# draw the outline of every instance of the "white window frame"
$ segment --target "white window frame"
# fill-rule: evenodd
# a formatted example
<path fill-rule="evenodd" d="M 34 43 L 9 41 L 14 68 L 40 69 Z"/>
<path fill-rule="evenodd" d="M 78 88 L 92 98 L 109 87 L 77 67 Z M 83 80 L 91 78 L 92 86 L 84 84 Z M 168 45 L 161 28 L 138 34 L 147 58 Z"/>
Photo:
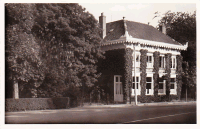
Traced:
<path fill-rule="evenodd" d="M 170 94 L 172 94 L 176 95 L 177 93 L 176 94 L 177 89 L 176 82 L 176 78 L 175 77 L 171 77 L 170 80 Z M 171 84 L 174 84 L 174 89 L 171 89 Z M 174 82 L 171 82 L 171 79 L 174 78 Z"/>
<path fill-rule="evenodd" d="M 154 60 L 153 58 L 153 54 L 147 54 L 147 68 L 153 68 L 153 64 Z M 150 58 L 151 56 L 151 60 L 150 62 Z"/>
<path fill-rule="evenodd" d="M 136 76 L 136 83 L 137 91 L 136 89 L 137 95 L 141 95 L 141 91 L 140 80 L 140 76 Z M 132 96 L 136 95 L 135 94 L 135 89 L 133 88 L 135 84 L 134 83 L 135 83 L 134 80 L 133 78 L 133 80 L 132 85 L 133 83 L 132 91 Z M 137 80 L 138 77 L 138 82 Z M 137 86 L 138 83 L 138 88 Z M 134 78 L 134 75 L 133 77 Z"/>
<path fill-rule="evenodd" d="M 147 82 L 146 80 L 146 95 L 153 95 L 153 77 L 151 76 L 147 76 L 146 79 L 147 81 L 147 78 L 151 78 L 151 82 Z M 147 84 L 148 84 L 151 83 L 151 89 L 149 89 L 149 93 L 148 94 Z"/>
<path fill-rule="evenodd" d="M 171 59 L 171 67 L 170 65 L 171 69 L 176 69 L 176 56 L 172 56 Z"/>
<path fill-rule="evenodd" d="M 162 55 L 158 57 L 160 58 L 158 59 L 162 58 L 161 59 L 159 63 L 159 68 L 162 68 L 160 69 L 165 68 L 165 57 L 166 56 Z M 161 62 L 161 67 L 160 65 Z"/>
<path fill-rule="evenodd" d="M 136 52 L 136 66 L 137 68 L 140 67 L 140 53 L 138 52 Z M 134 52 L 133 54 L 133 69 L 134 67 Z M 137 59 L 138 56 L 138 61 Z"/>
<path fill-rule="evenodd" d="M 163 84 L 163 90 L 162 88 L 163 92 L 160 92 L 159 91 L 161 91 L 161 89 L 159 89 L 159 86 L 158 88 L 158 95 L 165 95 L 166 93 L 166 80 L 161 81 L 163 82 L 159 81 L 159 85 L 162 84 Z"/>

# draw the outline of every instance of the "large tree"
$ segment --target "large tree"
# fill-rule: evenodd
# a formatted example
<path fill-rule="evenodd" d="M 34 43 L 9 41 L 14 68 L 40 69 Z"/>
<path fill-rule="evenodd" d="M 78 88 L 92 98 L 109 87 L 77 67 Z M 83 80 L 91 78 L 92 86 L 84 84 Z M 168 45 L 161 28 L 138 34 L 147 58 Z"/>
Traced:
<path fill-rule="evenodd" d="M 98 58 L 102 57 L 102 53 L 100 47 L 101 39 L 99 35 L 100 30 L 98 27 L 98 23 L 93 16 L 78 4 L 31 4 L 29 5 L 34 6 L 33 10 L 29 8 L 33 13 L 33 17 L 31 21 L 33 23 L 30 29 L 30 33 L 33 37 L 35 42 L 39 47 L 39 58 L 41 61 L 42 66 L 45 66 L 45 71 L 43 71 L 44 77 L 41 85 L 37 89 L 39 93 L 38 95 L 42 97 L 48 97 L 63 96 L 63 91 L 74 91 L 74 88 L 87 87 L 92 87 L 97 80 L 98 75 L 96 69 L 96 65 Z M 33 47 L 27 47 L 31 49 Z M 36 45 L 33 46 L 36 47 Z"/>
<path fill-rule="evenodd" d="M 5 47 L 6 51 L 5 52 L 6 56 L 5 60 L 6 66 L 6 83 L 13 82 L 13 88 L 8 89 L 8 86 L 6 86 L 6 92 L 9 94 L 9 90 L 14 88 L 13 97 L 18 98 L 19 98 L 18 88 L 18 84 L 19 84 L 19 88 L 20 90 L 24 88 L 25 88 L 25 84 L 28 82 L 32 82 L 29 86 L 30 91 L 34 94 L 35 88 L 38 87 L 44 78 L 44 67 L 42 66 L 42 62 L 40 56 L 40 47 L 38 43 L 36 41 L 34 36 L 32 35 L 31 30 L 34 23 L 34 4 L 6 4 L 6 42 Z M 8 95 L 9 97 L 13 95 L 9 95 Z"/>
<path fill-rule="evenodd" d="M 196 91 L 196 11 L 193 13 L 192 14 L 183 12 L 177 12 L 177 13 L 169 11 L 164 14 L 159 22 L 159 26 L 163 24 L 163 22 L 166 26 L 166 31 L 167 35 L 171 37 L 180 43 L 184 44 L 187 42 L 188 42 L 188 46 L 187 51 L 182 51 L 181 53 L 183 57 L 183 61 L 185 62 L 185 65 L 183 65 L 183 81 L 184 87 L 185 89 L 187 85 L 188 86 L 193 90 L 195 89 Z M 159 15 L 159 14 L 157 11 L 155 17 Z M 194 94 L 195 94 L 194 90 L 193 93 Z"/>

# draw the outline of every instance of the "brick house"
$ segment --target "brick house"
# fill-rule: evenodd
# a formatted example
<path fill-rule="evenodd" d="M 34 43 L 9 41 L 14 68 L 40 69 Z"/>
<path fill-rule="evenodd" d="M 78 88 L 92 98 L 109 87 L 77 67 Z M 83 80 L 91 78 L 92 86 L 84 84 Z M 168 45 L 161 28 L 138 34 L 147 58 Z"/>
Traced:
<path fill-rule="evenodd" d="M 166 29 L 164 25 L 158 30 L 151 25 L 130 21 L 124 19 L 108 23 L 106 23 L 106 18 L 102 13 L 99 19 L 100 26 L 102 29 L 102 34 L 103 42 L 100 48 L 105 51 L 105 59 L 99 61 L 99 71 L 101 71 L 102 75 L 100 79 L 100 85 L 105 86 L 108 94 L 109 92 L 110 101 L 117 102 L 122 102 L 127 103 L 130 99 L 134 102 L 135 92 L 135 85 L 136 87 L 136 93 L 138 96 L 138 101 L 142 102 L 161 101 L 165 98 L 176 99 L 180 99 L 182 83 L 181 70 L 182 72 L 182 60 L 181 51 L 187 49 L 187 43 L 183 45 L 177 42 L 168 36 L 166 34 Z"/>

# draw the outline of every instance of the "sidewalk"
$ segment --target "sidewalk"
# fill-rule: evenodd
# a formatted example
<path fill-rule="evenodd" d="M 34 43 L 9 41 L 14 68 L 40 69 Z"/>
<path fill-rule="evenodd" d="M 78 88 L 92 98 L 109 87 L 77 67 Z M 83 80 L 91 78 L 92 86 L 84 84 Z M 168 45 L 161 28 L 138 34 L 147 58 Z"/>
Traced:
<path fill-rule="evenodd" d="M 188 102 L 161 102 L 147 103 L 138 103 L 137 106 L 157 106 L 161 105 L 159 106 L 174 105 L 182 105 L 187 104 L 196 103 L 196 101 L 190 101 Z M 134 102 L 130 103 L 132 104 L 127 103 L 129 104 L 114 104 L 110 105 L 112 104 L 108 105 L 100 105 L 96 104 L 88 105 L 84 105 L 83 108 L 93 108 L 97 107 L 95 108 L 99 107 L 97 108 L 103 107 L 101 108 L 106 107 L 112 107 L 110 108 L 115 107 L 127 107 L 136 106 Z"/>
<path fill-rule="evenodd" d="M 162 102 L 148 103 L 139 103 L 138 106 L 144 106 L 149 105 L 147 106 L 153 105 L 151 106 L 155 105 L 153 106 L 157 105 L 155 106 L 160 105 L 182 105 L 187 104 L 196 103 L 196 101 L 189 101 L 187 102 Z"/>

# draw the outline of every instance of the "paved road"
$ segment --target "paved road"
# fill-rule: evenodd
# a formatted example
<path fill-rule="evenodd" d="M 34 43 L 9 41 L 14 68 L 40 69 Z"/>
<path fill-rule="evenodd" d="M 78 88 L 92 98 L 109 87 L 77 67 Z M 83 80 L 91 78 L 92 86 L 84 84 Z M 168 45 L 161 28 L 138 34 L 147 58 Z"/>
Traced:
<path fill-rule="evenodd" d="M 196 122 L 196 103 L 187 103 L 189 104 L 171 105 L 162 105 L 136 106 L 114 107 L 87 107 L 66 109 L 56 110 L 31 111 L 21 112 L 7 112 L 6 115 L 5 120 L 6 124 L 12 123 L 15 124 L 19 123 L 23 124 L 42 123 L 42 124 L 47 123 L 47 124 L 54 123 L 68 123 L 72 124 L 83 123 L 90 123 L 94 124 L 98 123 L 111 124 L 117 123 L 132 124 L 145 124 L 150 123 L 154 124 L 158 123 L 160 124 L 162 123 L 181 124 L 185 123 L 190 124 L 195 124 Z"/>

